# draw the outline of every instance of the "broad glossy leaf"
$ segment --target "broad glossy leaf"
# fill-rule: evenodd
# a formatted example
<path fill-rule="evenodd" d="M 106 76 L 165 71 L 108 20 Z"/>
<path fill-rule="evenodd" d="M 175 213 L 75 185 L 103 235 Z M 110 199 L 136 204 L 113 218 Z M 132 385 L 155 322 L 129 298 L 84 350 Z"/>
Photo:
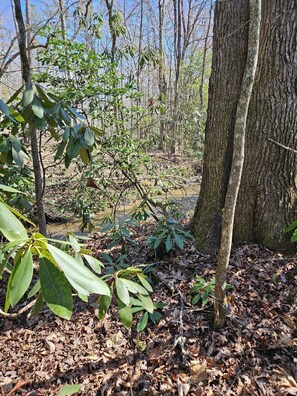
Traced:
<path fill-rule="evenodd" d="M 295 221 L 288 226 L 285 230 L 287 232 L 291 231 L 297 228 L 297 220 Z"/>
<path fill-rule="evenodd" d="M 46 124 L 46 121 L 44 117 L 40 118 L 37 116 L 35 116 L 31 125 L 35 128 L 41 131 L 45 128 Z"/>
<path fill-rule="evenodd" d="M 71 119 L 67 112 L 61 107 L 60 110 L 60 114 L 63 119 L 67 125 L 71 125 Z"/>
<path fill-rule="evenodd" d="M 72 314 L 72 294 L 71 289 L 67 280 L 65 276 L 55 265 L 45 258 L 41 258 L 40 261 L 40 272 L 39 270 L 40 278 L 41 288 L 44 299 L 46 303 L 52 312 L 61 317 L 65 319 L 70 319 Z"/>
<path fill-rule="evenodd" d="M 10 241 L 23 240 L 27 240 L 28 236 L 26 230 L 22 224 L 16 217 L 7 207 L 4 203 L 0 202 L 0 232 Z"/>
<path fill-rule="evenodd" d="M 38 279 L 34 286 L 31 289 L 27 296 L 28 299 L 34 296 L 35 294 L 39 292 L 41 286 L 40 281 L 40 279 Z"/>
<path fill-rule="evenodd" d="M 84 299 L 88 299 L 90 292 L 86 290 L 73 281 L 72 279 L 65 274 L 65 275 L 68 280 L 70 284 L 74 289 L 77 293 L 80 299 L 81 298 L 84 302 Z"/>
<path fill-rule="evenodd" d="M 195 295 L 192 300 L 192 305 L 194 305 L 200 300 L 201 296 L 201 294 L 199 293 Z"/>
<path fill-rule="evenodd" d="M 165 243 L 166 251 L 169 252 L 171 251 L 173 246 L 173 242 L 171 236 L 172 235 L 168 235 Z"/>
<path fill-rule="evenodd" d="M 25 193 L 18 190 L 8 186 L 1 184 L 0 185 L 0 190 L 14 193 L 23 194 Z"/>
<path fill-rule="evenodd" d="M 84 164 L 88 164 L 89 163 L 91 158 L 89 152 L 86 148 L 81 147 L 79 151 L 79 154 Z"/>
<path fill-rule="evenodd" d="M 85 295 L 85 294 L 78 293 L 78 296 L 82 301 L 87 303 L 88 301 L 89 295 Z"/>
<path fill-rule="evenodd" d="M 83 256 L 87 261 L 90 266 L 96 273 L 101 274 L 102 269 L 104 266 L 102 262 L 95 258 L 89 255 L 85 254 Z"/>
<path fill-rule="evenodd" d="M 290 242 L 297 242 L 297 232 L 294 232 L 290 240 L 292 241 Z"/>
<path fill-rule="evenodd" d="M 20 218 L 24 221 L 30 224 L 34 227 L 36 227 L 36 225 L 26 217 L 15 209 L 16 208 L 11 207 L 6 204 L 5 205 L 10 211 L 11 212 L 16 216 Z"/>
<path fill-rule="evenodd" d="M 66 151 L 68 157 L 71 158 L 71 159 L 76 157 L 79 153 L 81 147 L 80 144 L 80 140 L 78 139 L 74 140 L 71 136 L 70 139 L 69 138 L 68 143 Z"/>
<path fill-rule="evenodd" d="M 149 294 L 147 290 L 143 287 L 137 283 L 123 278 L 119 278 L 117 279 L 121 279 L 121 280 L 128 290 L 133 293 L 139 293 L 144 295 L 148 295 Z"/>
<path fill-rule="evenodd" d="M 36 88 L 41 100 L 43 101 L 43 103 L 46 107 L 47 108 L 52 108 L 55 104 L 55 102 L 50 99 L 47 95 L 45 91 L 41 85 L 37 84 L 35 84 Z"/>
<path fill-rule="evenodd" d="M 148 312 L 153 313 L 154 309 L 154 305 L 151 298 L 148 296 L 139 295 L 139 299 L 141 300 L 143 306 Z"/>
<path fill-rule="evenodd" d="M 81 385 L 77 384 L 69 385 L 71 384 L 67 384 L 63 386 L 62 387 L 59 391 L 57 396 L 67 396 L 72 395 L 80 391 Z"/>
<path fill-rule="evenodd" d="M 24 106 L 25 107 L 26 107 L 30 104 L 31 104 L 34 98 L 34 91 L 32 85 L 31 85 L 27 87 L 26 88 L 24 92 L 22 101 Z"/>
<path fill-rule="evenodd" d="M 148 321 L 148 312 L 145 312 L 140 319 L 137 325 L 137 332 L 141 332 L 146 328 Z"/>
<path fill-rule="evenodd" d="M 20 152 L 22 149 L 22 145 L 19 139 L 16 137 L 12 135 L 10 135 L 9 138 L 10 141 L 12 146 L 15 150 L 15 151 Z"/>
<path fill-rule="evenodd" d="M 87 146 L 92 146 L 94 144 L 94 140 L 95 141 L 93 132 L 88 128 L 87 127 L 84 134 L 84 138 L 85 142 L 89 145 Z"/>
<path fill-rule="evenodd" d="M 79 243 L 76 238 L 72 235 L 71 234 L 68 236 L 69 242 L 71 246 L 74 251 L 74 252 L 78 253 L 79 252 L 81 247 Z"/>
<path fill-rule="evenodd" d="M 157 311 L 154 311 L 154 313 L 150 314 L 149 315 L 150 320 L 155 324 L 159 322 L 162 317 L 162 314 Z"/>
<path fill-rule="evenodd" d="M 75 109 L 68 105 L 66 105 L 66 106 L 68 110 L 74 118 L 79 118 L 84 120 L 86 119 L 85 116 L 84 116 L 75 110 Z"/>
<path fill-rule="evenodd" d="M 137 274 L 138 278 L 144 287 L 144 288 L 150 292 L 153 292 L 153 290 L 149 282 L 146 280 L 144 275 L 142 274 Z"/>
<path fill-rule="evenodd" d="M 126 328 L 131 328 L 133 319 L 132 311 L 130 306 L 126 306 L 124 307 L 119 309 L 119 316 L 121 321 Z"/>
<path fill-rule="evenodd" d="M 44 109 L 40 101 L 35 97 L 33 101 L 32 108 L 33 113 L 39 118 L 42 119 L 44 116 Z"/>
<path fill-rule="evenodd" d="M 116 278 L 115 284 L 118 297 L 125 305 L 129 305 L 130 303 L 130 298 L 128 289 L 123 281 L 124 280 L 120 278 Z"/>
<path fill-rule="evenodd" d="M 99 303 L 98 312 L 98 317 L 100 320 L 104 318 L 108 310 L 112 300 L 113 299 L 109 296 L 101 296 Z"/>
<path fill-rule="evenodd" d="M 63 142 L 59 144 L 58 148 L 55 155 L 54 160 L 55 161 L 59 160 L 62 156 L 67 143 L 67 141 L 63 141 Z"/>
<path fill-rule="evenodd" d="M 9 143 L 10 141 L 2 136 L 0 136 L 0 152 L 3 153 L 8 153 L 10 150 L 10 143 Z"/>
<path fill-rule="evenodd" d="M 12 149 L 12 155 L 13 159 L 18 166 L 21 167 L 24 165 L 24 161 L 30 158 L 22 151 L 17 152 L 13 147 Z"/>
<path fill-rule="evenodd" d="M 36 317 L 40 312 L 43 306 L 43 302 L 44 302 L 42 293 L 40 293 L 37 298 L 33 308 L 33 310 L 31 314 L 31 317 Z"/>
<path fill-rule="evenodd" d="M 174 239 L 178 248 L 182 250 L 184 246 L 184 244 L 182 238 L 176 233 L 172 234 L 174 235 Z"/>
<path fill-rule="evenodd" d="M 14 119 L 20 123 L 25 121 L 25 120 L 21 114 L 15 110 L 10 108 L 10 114 Z"/>
<path fill-rule="evenodd" d="M 162 238 L 158 237 L 157 236 L 154 244 L 153 247 L 154 250 L 157 250 L 159 246 L 160 246 L 162 242 Z"/>
<path fill-rule="evenodd" d="M 7 106 L 5 102 L 3 102 L 0 98 L 0 111 L 6 115 L 6 116 L 10 116 L 10 111 L 8 106 Z"/>
<path fill-rule="evenodd" d="M 99 278 L 83 265 L 81 264 L 71 256 L 57 248 L 53 246 L 48 244 L 47 247 L 54 259 L 58 265 L 66 275 L 68 279 L 72 279 L 75 283 L 83 289 L 89 292 L 104 295 L 110 295 L 110 291 L 108 285 Z"/>
<path fill-rule="evenodd" d="M 10 304 L 13 307 L 18 303 L 23 296 L 27 290 L 31 282 L 33 274 L 33 263 L 32 254 L 29 248 L 25 253 L 20 256 L 16 262 L 12 272 L 9 279 L 7 294 L 7 297 Z"/>

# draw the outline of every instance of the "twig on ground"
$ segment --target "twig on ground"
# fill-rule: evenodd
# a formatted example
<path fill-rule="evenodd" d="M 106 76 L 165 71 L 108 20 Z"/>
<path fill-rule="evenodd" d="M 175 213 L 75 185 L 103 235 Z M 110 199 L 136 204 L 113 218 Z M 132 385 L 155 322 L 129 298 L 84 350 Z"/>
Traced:
<path fill-rule="evenodd" d="M 178 345 L 180 348 L 182 355 L 182 360 L 183 364 L 187 364 L 187 358 L 188 354 L 185 348 L 185 340 L 183 328 L 183 320 L 184 304 L 184 300 L 181 292 L 178 289 L 178 293 L 180 298 L 180 306 L 179 325 L 179 331 L 177 336 L 176 336 L 173 348 L 174 348 Z"/>

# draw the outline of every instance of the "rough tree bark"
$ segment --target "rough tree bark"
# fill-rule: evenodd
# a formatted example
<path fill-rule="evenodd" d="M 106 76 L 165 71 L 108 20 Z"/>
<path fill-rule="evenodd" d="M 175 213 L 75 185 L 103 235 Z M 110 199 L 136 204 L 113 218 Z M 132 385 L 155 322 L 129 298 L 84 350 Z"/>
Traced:
<path fill-rule="evenodd" d="M 201 114 L 204 108 L 204 96 L 203 92 L 204 86 L 205 77 L 206 61 L 206 57 L 208 49 L 208 42 L 210 31 L 211 24 L 212 20 L 213 2 L 213 0 L 210 1 L 209 10 L 209 17 L 207 26 L 206 31 L 204 45 L 203 52 L 203 56 L 201 72 L 201 77 L 199 89 L 200 103 L 199 109 Z"/>
<path fill-rule="evenodd" d="M 270 248 L 286 250 L 292 246 L 284 230 L 297 215 L 296 156 L 269 141 L 270 138 L 292 148 L 297 148 L 297 114 L 296 83 L 297 75 L 296 60 L 297 52 L 295 36 L 296 32 L 297 9 L 294 1 L 262 0 L 262 22 L 260 36 L 259 61 L 248 114 L 246 134 L 246 154 L 235 216 L 233 240 L 238 244 L 245 241 L 259 243 Z M 224 207 L 232 156 L 232 145 L 236 112 L 246 57 L 249 14 L 247 0 L 216 1 L 215 11 L 212 72 L 210 81 L 208 114 L 206 128 L 203 176 L 200 197 L 197 204 L 193 220 L 193 228 L 198 248 L 208 252 L 217 250 L 220 242 L 222 211 Z"/>
<path fill-rule="evenodd" d="M 247 117 L 249 106 L 256 70 L 258 57 L 261 15 L 261 0 L 249 0 L 249 25 L 248 48 L 247 57 L 237 109 L 234 128 L 233 147 L 233 154 L 228 186 L 225 201 L 222 218 L 222 232 L 221 236 L 220 249 L 216 271 L 215 280 L 214 328 L 220 328 L 225 324 L 227 310 L 226 293 L 226 287 L 227 271 L 230 257 L 232 242 L 234 218 L 236 205 L 241 179 L 244 161 L 245 147 L 245 141 Z"/>
<path fill-rule="evenodd" d="M 43 185 L 42 174 L 39 159 L 39 153 L 38 138 L 36 129 L 32 128 L 30 131 L 31 139 L 31 146 L 33 166 L 35 186 L 35 191 L 37 212 L 38 224 L 40 233 L 46 236 L 46 222 L 44 209 L 43 204 Z M 20 1 L 21 0 L 14 0 L 15 13 L 15 17 L 17 22 L 18 30 L 18 35 L 19 49 L 21 61 L 22 69 L 22 76 L 27 88 L 32 85 L 30 69 L 30 65 L 28 59 L 26 45 L 26 33 Z"/>

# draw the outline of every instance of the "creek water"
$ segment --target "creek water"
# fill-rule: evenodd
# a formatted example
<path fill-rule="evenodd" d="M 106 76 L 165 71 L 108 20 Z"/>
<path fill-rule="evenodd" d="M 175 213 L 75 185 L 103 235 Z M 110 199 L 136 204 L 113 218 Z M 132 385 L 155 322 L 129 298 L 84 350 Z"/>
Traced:
<path fill-rule="evenodd" d="M 171 191 L 167 197 L 163 196 L 159 196 L 157 199 L 161 201 L 166 198 L 175 202 L 181 206 L 181 212 L 185 213 L 190 216 L 193 214 L 198 197 L 200 186 L 196 185 L 180 189 Z M 47 229 L 47 233 L 48 237 L 52 238 L 59 239 L 66 235 L 67 233 L 72 232 L 76 234 L 77 236 L 82 235 L 87 235 L 87 232 L 83 232 L 79 231 L 81 223 L 81 219 L 73 217 L 71 220 L 71 218 L 65 223 L 52 223 L 48 224 Z M 101 224 L 104 218 L 111 214 L 111 210 L 107 210 L 96 214 L 92 217 L 93 222 L 95 225 L 95 231 L 97 231 Z M 123 205 L 119 206 L 118 217 L 121 218 L 130 213 L 134 206 L 135 205 Z"/>

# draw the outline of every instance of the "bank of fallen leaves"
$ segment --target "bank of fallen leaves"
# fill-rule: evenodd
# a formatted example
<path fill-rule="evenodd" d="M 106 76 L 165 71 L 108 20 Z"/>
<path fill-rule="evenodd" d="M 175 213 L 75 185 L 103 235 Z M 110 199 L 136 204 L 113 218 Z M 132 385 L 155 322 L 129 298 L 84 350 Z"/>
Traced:
<path fill-rule="evenodd" d="M 19 390 L 12 394 L 31 395 L 56 395 L 63 384 L 81 384 L 80 395 L 92 396 L 99 395 L 176 395 L 180 396 L 247 395 L 297 395 L 297 316 L 296 309 L 297 255 L 287 256 L 253 245 L 243 245 L 233 251 L 229 274 L 229 282 L 234 286 L 228 297 L 230 309 L 226 326 L 218 332 L 211 329 L 212 306 L 192 306 L 189 291 L 195 275 L 201 275 L 208 279 L 214 277 L 215 257 L 201 255 L 190 242 L 184 251 L 151 265 L 151 275 L 154 281 L 154 300 L 167 303 L 161 321 L 156 325 L 149 324 L 148 328 L 140 335 L 134 330 L 126 330 L 118 321 L 114 307 L 101 323 L 96 317 L 96 304 L 87 305 L 77 301 L 71 322 L 53 316 L 46 308 L 37 318 L 30 319 L 25 315 L 15 320 L 1 319 L 0 350 L 0 395 L 7 395 L 16 384 L 20 384 Z M 144 246 L 143 233 L 149 230 L 143 228 L 129 258 L 135 263 L 148 263 L 148 251 Z M 93 252 L 98 255 L 106 248 L 106 241 L 97 235 L 92 243 Z"/>

